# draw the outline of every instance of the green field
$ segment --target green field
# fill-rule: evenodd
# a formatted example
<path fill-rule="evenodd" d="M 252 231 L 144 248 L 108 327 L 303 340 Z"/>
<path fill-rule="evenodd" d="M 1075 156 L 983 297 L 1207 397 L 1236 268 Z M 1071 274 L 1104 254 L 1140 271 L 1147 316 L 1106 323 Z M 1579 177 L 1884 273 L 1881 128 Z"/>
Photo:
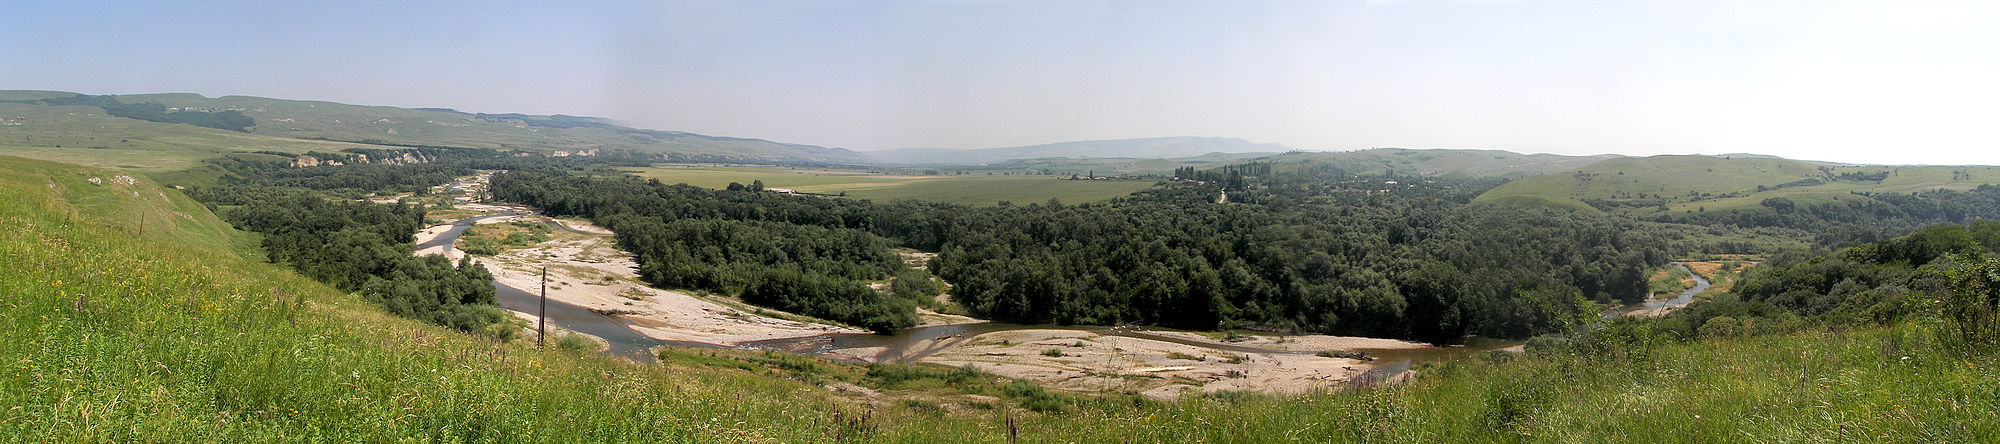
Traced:
<path fill-rule="evenodd" d="M 1678 155 L 1611 159 L 1563 173 L 1548 174 L 1513 181 L 1480 195 L 1474 202 L 1505 205 L 1562 207 L 1597 212 L 1584 201 L 1593 199 L 1628 204 L 1617 212 L 1642 217 L 1668 213 L 1739 210 L 1761 211 L 1766 198 L 1783 197 L 1801 205 L 1871 199 L 1858 193 L 1910 193 L 1937 189 L 1968 190 L 1983 184 L 2000 183 L 2000 168 L 1977 166 L 1831 166 L 1774 158 L 1725 158 L 1709 156 Z M 1843 174 L 1881 175 L 1880 180 L 1842 178 Z"/>
<path fill-rule="evenodd" d="M 1094 202 L 1123 196 L 1151 186 L 1156 182 L 1145 180 L 1067 180 L 1069 176 L 990 175 L 978 174 L 929 176 L 884 174 L 853 170 L 681 165 L 662 165 L 630 171 L 642 177 L 657 179 L 665 183 L 680 183 L 723 190 L 730 182 L 748 184 L 761 179 L 767 188 L 780 188 L 820 194 L 845 194 L 851 198 L 879 200 L 911 199 L 975 205 L 992 205 L 1003 201 L 1021 204 L 1040 203 L 1054 198 L 1066 203 Z"/>

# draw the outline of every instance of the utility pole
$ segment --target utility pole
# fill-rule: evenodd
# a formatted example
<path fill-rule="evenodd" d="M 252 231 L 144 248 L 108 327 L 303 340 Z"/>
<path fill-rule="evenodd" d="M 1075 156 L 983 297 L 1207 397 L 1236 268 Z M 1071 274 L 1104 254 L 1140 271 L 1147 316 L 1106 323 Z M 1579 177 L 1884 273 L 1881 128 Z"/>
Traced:
<path fill-rule="evenodd" d="M 546 266 L 543 266 L 541 272 L 541 292 L 540 305 L 538 315 L 538 347 L 545 347 L 546 329 L 546 306 L 547 301 L 546 292 L 547 288 L 546 281 Z"/>

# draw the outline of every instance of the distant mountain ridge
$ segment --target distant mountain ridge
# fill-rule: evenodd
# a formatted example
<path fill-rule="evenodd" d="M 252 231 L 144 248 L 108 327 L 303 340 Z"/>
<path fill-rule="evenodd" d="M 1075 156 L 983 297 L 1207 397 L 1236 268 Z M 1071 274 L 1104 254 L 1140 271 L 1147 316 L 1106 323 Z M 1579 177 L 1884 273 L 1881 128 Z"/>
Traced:
<path fill-rule="evenodd" d="M 1058 158 L 1086 159 L 1125 158 L 1152 159 L 1168 159 L 1196 157 L 1216 153 L 1279 153 L 1289 150 L 1281 145 L 1270 143 L 1255 143 L 1244 139 L 1217 137 L 1156 137 L 1147 138 L 1078 141 L 1024 146 L 975 149 L 913 148 L 860 152 L 865 156 L 878 162 L 895 164 L 978 165 L 1018 160 Z"/>
<path fill-rule="evenodd" d="M 1418 177 L 1424 176 L 1457 175 L 1477 177 L 1523 177 L 1567 171 L 1623 156 L 1613 155 L 1576 156 L 1552 154 L 1523 154 L 1499 150 L 1378 148 L 1364 150 L 1333 152 L 1290 152 L 1253 160 L 1273 165 L 1273 171 L 1284 172 L 1311 170 L 1349 174 Z"/>
<path fill-rule="evenodd" d="M 684 132 L 643 129 L 622 126 L 609 119 L 560 115 L 546 115 L 469 113 L 447 108 L 404 108 L 242 96 L 207 97 L 190 93 L 109 95 L 123 103 L 159 103 L 170 111 L 237 112 L 256 121 L 246 131 L 251 134 L 298 139 L 339 141 L 374 144 L 470 147 L 558 154 L 625 152 L 656 155 L 677 154 L 708 160 L 778 161 L 850 164 L 867 163 L 869 159 L 846 149 L 745 138 L 713 136 Z M 53 91 L 0 91 L 0 101 L 31 102 L 80 95 L 76 93 Z"/>

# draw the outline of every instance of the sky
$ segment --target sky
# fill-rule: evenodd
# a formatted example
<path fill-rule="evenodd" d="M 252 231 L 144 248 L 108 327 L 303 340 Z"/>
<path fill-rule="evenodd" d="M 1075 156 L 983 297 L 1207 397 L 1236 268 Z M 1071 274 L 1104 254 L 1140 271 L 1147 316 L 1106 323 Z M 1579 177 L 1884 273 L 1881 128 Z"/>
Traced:
<path fill-rule="evenodd" d="M 1157 136 L 1230 136 L 1305 150 L 1346 150 L 1382 147 L 1496 149 L 1529 153 L 1646 155 L 1748 153 L 1856 163 L 2000 164 L 2000 1 L 1858 1 L 1632 0 L 1007 1 L 423 2 L 9 2 L 0 24 L 0 89 L 46 89 L 98 94 L 181 92 L 333 101 L 354 104 L 609 117 L 639 127 L 869 150 L 919 147 L 972 148 Z"/>

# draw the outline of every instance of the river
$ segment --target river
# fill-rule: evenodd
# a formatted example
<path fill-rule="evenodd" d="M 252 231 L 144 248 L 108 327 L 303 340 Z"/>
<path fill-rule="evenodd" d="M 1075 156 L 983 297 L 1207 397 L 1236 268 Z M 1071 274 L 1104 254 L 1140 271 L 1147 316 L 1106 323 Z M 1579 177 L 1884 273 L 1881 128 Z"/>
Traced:
<path fill-rule="evenodd" d="M 1628 316 L 1651 310 L 1655 311 L 1665 308 L 1676 308 L 1683 307 L 1691 303 L 1695 296 L 1711 288 L 1711 282 L 1699 274 L 1693 272 L 1682 262 L 1674 262 L 1673 265 L 1688 273 L 1694 282 L 1694 286 L 1679 293 L 1672 298 L 1660 299 L 1648 299 L 1637 305 L 1627 305 L 1614 307 L 1603 312 L 1603 320 L 1608 320 L 1615 317 Z"/>

